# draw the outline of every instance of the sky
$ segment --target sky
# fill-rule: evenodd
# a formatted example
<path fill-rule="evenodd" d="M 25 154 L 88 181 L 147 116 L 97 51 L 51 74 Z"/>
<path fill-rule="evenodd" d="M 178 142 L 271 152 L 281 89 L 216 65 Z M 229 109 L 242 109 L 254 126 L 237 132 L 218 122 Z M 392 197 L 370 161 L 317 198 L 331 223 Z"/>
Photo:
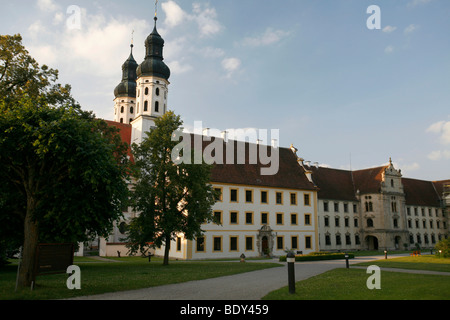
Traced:
<path fill-rule="evenodd" d="M 279 145 L 283 147 L 295 146 L 302 158 L 331 168 L 359 170 L 388 164 L 390 158 L 405 177 L 427 180 L 450 180 L 450 1 L 446 0 L 219 0 L 159 0 L 157 8 L 157 29 L 165 41 L 164 58 L 172 73 L 168 99 L 169 109 L 181 116 L 187 129 L 193 128 L 196 121 L 201 121 L 203 126 L 221 131 L 235 129 L 279 130 Z M 92 111 L 100 118 L 113 121 L 114 103 L 114 89 L 121 81 L 121 66 L 128 57 L 132 40 L 134 45 L 133 54 L 139 65 L 143 61 L 145 52 L 144 41 L 154 28 L 155 0 L 106 1 L 72 0 L 68 1 L 46 0 L 0 1 L 1 15 L 0 34 L 21 34 L 26 48 L 38 62 L 59 70 L 59 83 L 72 85 L 72 94 L 85 110 Z"/>

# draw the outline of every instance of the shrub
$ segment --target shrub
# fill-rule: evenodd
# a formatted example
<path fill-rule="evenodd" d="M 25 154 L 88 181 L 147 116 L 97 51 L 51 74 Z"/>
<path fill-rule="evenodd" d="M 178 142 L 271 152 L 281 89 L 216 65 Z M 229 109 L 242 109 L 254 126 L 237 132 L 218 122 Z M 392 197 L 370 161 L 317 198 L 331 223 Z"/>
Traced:
<path fill-rule="evenodd" d="M 446 258 L 450 257 L 450 238 L 446 239 L 444 239 L 437 243 L 435 247 L 435 251 L 437 256 L 443 257 Z M 441 253 L 439 252 L 441 249 Z"/>
<path fill-rule="evenodd" d="M 345 259 L 345 257 L 346 253 L 339 253 L 319 252 L 314 252 L 307 255 L 296 255 L 295 257 L 295 261 L 311 261 L 330 260 L 334 260 Z M 286 256 L 280 256 L 279 261 L 282 262 L 286 262 Z M 353 259 L 354 258 L 354 254 L 348 253 L 349 259 Z"/>

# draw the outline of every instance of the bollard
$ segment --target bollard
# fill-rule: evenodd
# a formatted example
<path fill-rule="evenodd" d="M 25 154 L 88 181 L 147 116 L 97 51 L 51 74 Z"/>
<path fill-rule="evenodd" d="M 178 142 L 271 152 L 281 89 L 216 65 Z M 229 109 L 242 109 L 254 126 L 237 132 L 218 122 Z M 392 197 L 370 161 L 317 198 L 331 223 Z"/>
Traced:
<path fill-rule="evenodd" d="M 346 264 L 346 268 L 349 269 L 349 255 L 347 254 L 345 254 Z"/>
<path fill-rule="evenodd" d="M 295 294 L 295 268 L 294 270 L 295 257 L 294 253 L 290 252 L 287 255 L 288 273 L 289 293 L 291 294 Z"/>

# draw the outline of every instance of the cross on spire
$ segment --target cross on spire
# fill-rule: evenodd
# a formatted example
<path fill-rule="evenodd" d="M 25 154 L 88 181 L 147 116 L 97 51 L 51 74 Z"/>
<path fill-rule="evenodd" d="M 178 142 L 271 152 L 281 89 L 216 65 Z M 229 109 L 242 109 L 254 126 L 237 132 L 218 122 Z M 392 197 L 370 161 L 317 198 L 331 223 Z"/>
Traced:
<path fill-rule="evenodd" d="M 155 0 L 155 18 L 157 18 L 158 3 L 158 0 Z"/>

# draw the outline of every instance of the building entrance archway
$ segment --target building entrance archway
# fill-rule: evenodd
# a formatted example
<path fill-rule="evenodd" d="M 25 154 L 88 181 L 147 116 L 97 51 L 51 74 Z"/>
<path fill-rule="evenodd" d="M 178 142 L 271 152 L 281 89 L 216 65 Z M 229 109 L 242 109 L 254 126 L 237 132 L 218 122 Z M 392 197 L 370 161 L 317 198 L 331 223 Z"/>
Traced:
<path fill-rule="evenodd" d="M 366 241 L 367 249 L 370 250 L 378 250 L 379 246 L 377 237 L 373 236 L 367 236 L 365 240 Z"/>

